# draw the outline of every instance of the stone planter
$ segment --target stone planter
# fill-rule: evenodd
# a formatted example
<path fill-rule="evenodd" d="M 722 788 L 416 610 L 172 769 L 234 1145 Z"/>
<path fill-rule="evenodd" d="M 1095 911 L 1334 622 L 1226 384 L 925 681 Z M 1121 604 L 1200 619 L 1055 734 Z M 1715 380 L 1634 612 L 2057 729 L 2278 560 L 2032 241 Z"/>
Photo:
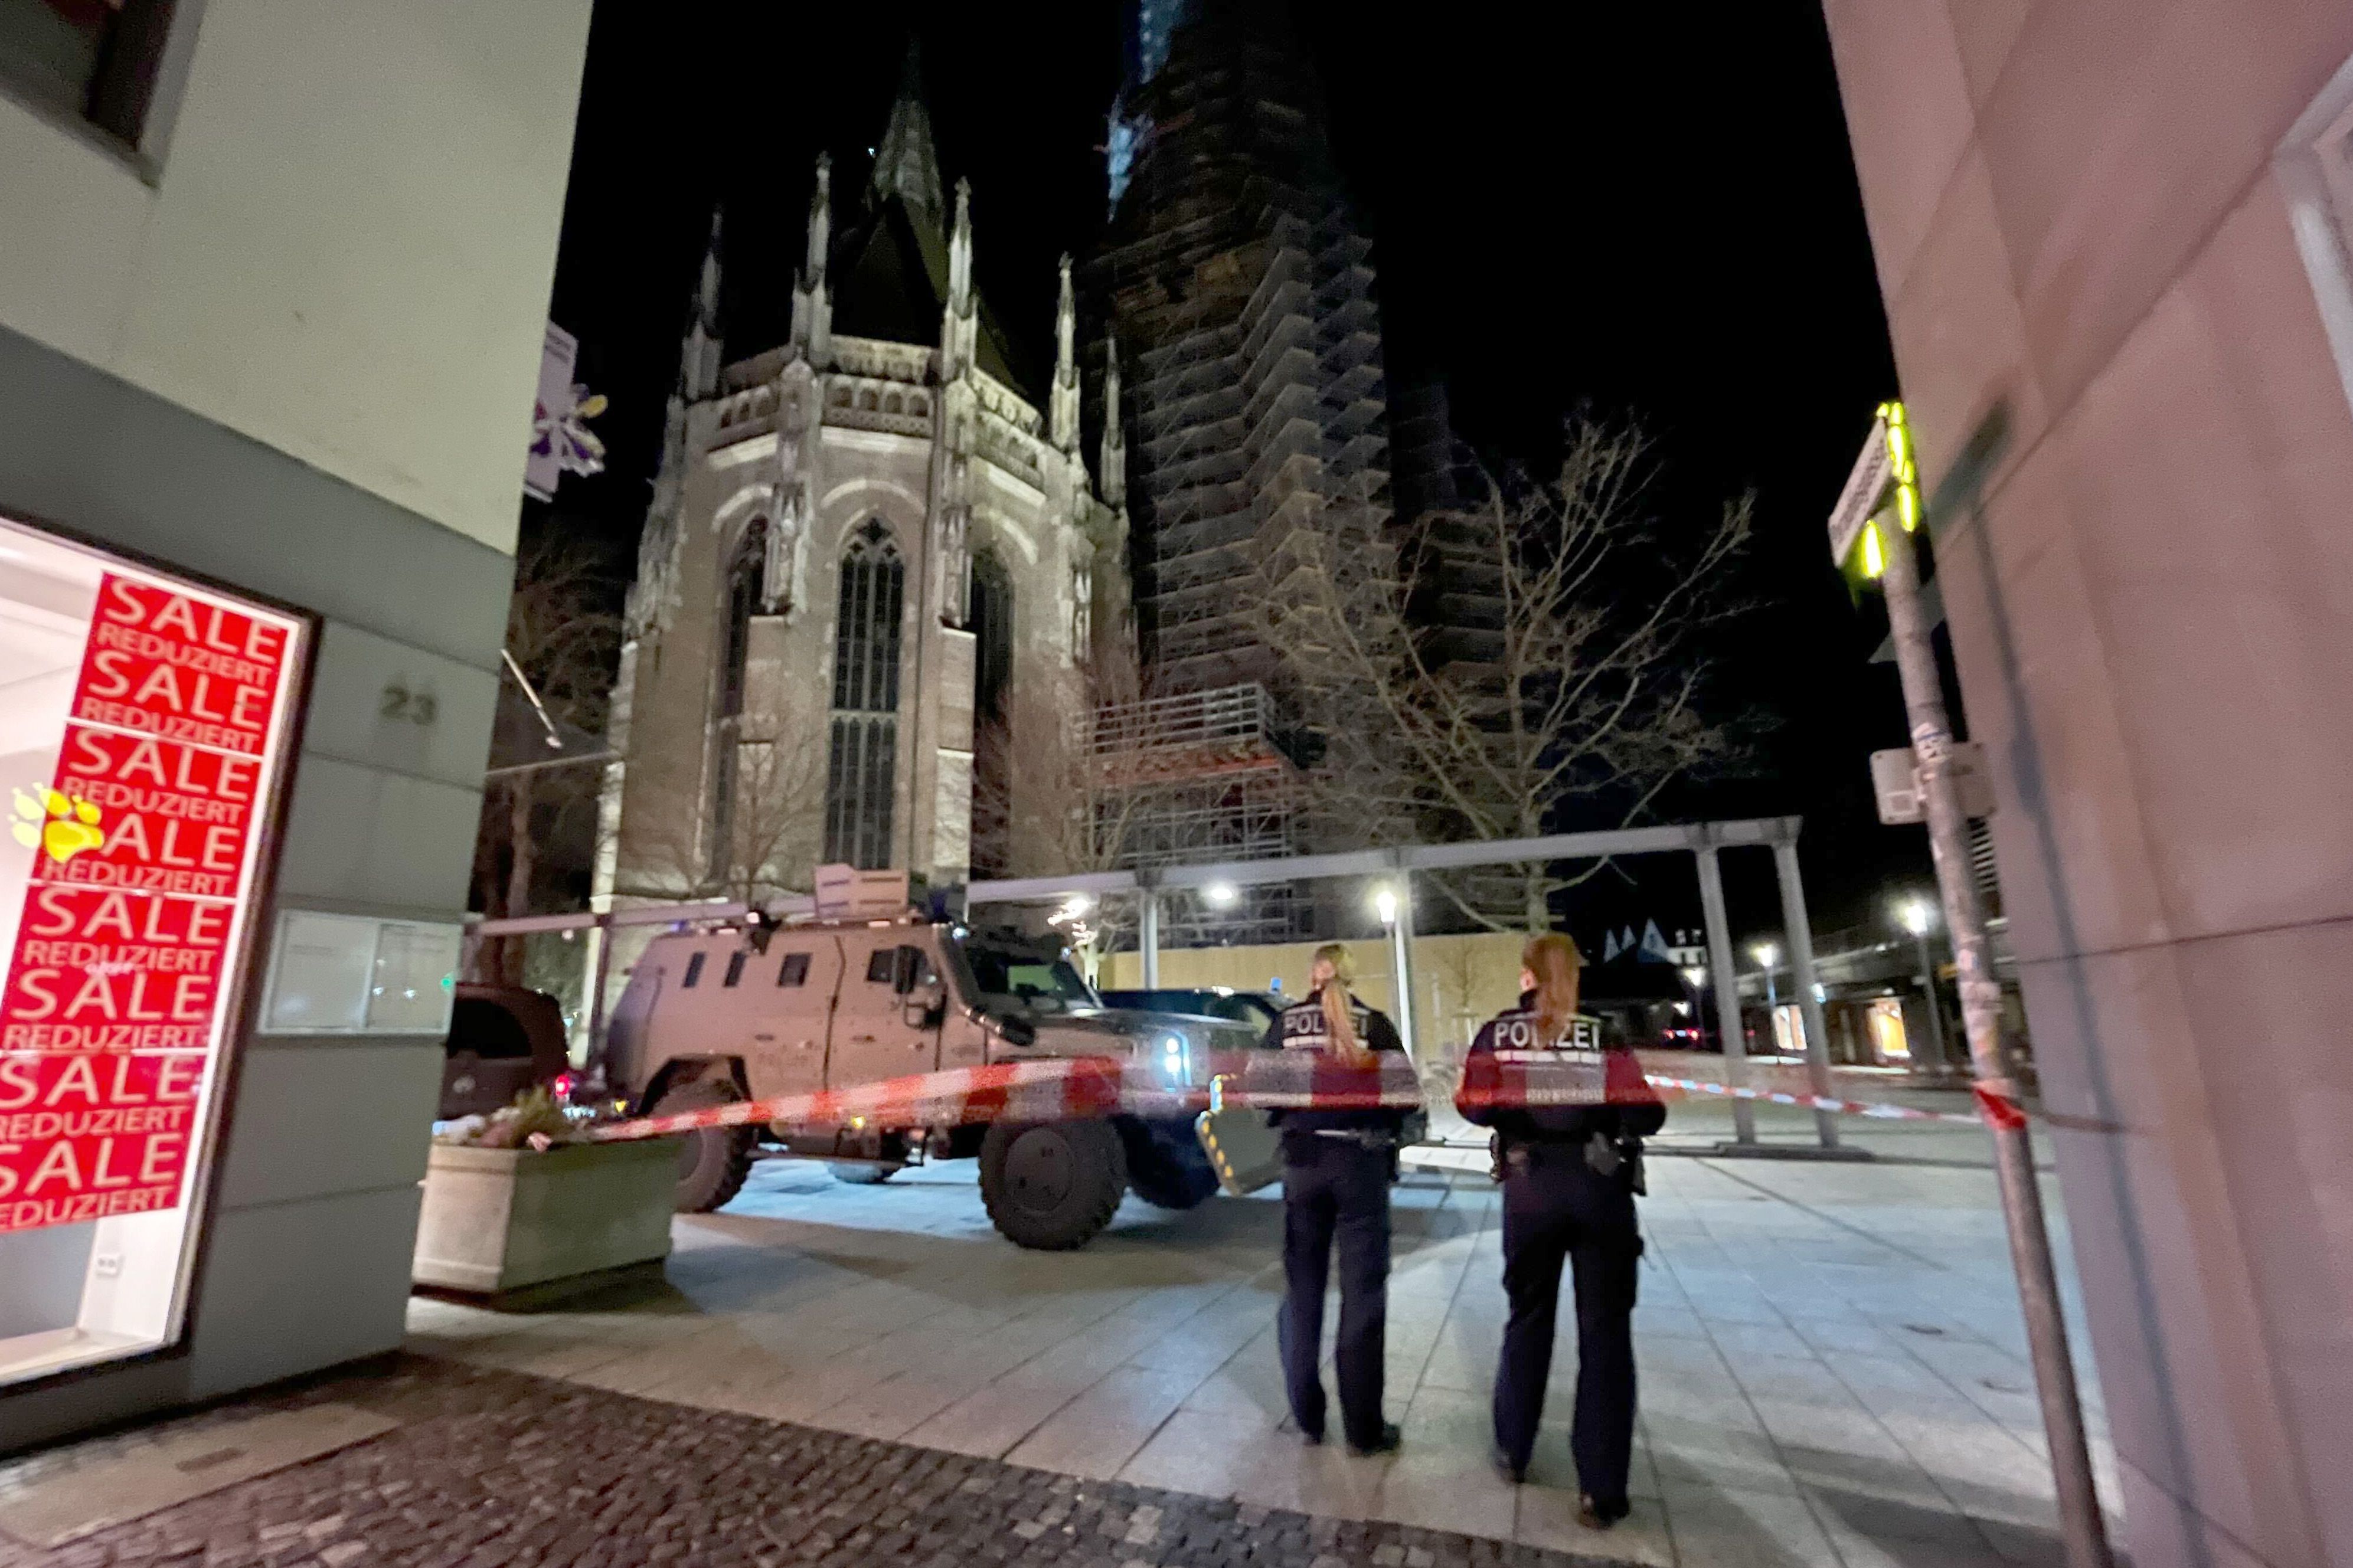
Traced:
<path fill-rule="evenodd" d="M 434 1144 L 430 1152 L 412 1272 L 414 1283 L 490 1295 L 667 1258 L 680 1152 L 676 1139 L 563 1146 L 540 1152 Z"/>

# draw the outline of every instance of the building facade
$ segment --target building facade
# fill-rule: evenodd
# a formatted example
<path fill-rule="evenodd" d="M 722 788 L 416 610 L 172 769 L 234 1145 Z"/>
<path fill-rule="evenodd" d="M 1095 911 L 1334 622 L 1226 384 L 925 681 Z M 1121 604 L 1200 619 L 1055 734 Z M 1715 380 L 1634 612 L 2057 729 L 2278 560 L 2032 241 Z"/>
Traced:
<path fill-rule="evenodd" d="M 353 7 L 332 0 L 206 0 L 206 4 L 11 7 L 0 41 L 0 1102 L 19 1112 L 32 1083 L 54 1109 L 114 1111 L 68 1132 L 15 1120 L 0 1172 L 0 1449 L 286 1377 L 401 1344 L 416 1223 L 495 695 L 520 494 L 588 25 L 588 0 L 533 0 L 501 7 Z"/>
<path fill-rule="evenodd" d="M 2353 728 L 2345 694 L 2353 687 L 2353 538 L 2343 525 L 2353 472 L 2353 11 L 2264 0 L 2043 0 L 2011 5 L 1832 0 L 1825 8 L 1905 401 L 1935 511 L 1937 576 L 1973 731 L 1991 756 L 2000 881 L 2121 1479 L 2126 1543 L 2137 1568 L 2353 1563 L 2353 1150 L 2341 1114 L 2353 1097 L 2345 1021 L 2353 1005 Z"/>
<path fill-rule="evenodd" d="M 972 861 L 976 751 L 1033 764 L 1065 749 L 1098 656 L 1115 657 L 1129 623 L 1117 433 L 1101 447 L 1105 482 L 1098 488 L 1082 454 L 1076 305 L 1066 260 L 1055 329 L 1056 357 L 1042 406 L 1021 388 L 1006 337 L 973 287 L 971 191 L 943 192 L 913 58 L 862 202 L 838 230 L 829 164 L 820 158 L 788 342 L 729 363 L 721 349 L 718 226 L 703 269 L 628 618 L 616 694 L 596 892 L 600 903 L 805 889 L 818 863 L 904 868 L 931 884 L 962 883 Z"/>

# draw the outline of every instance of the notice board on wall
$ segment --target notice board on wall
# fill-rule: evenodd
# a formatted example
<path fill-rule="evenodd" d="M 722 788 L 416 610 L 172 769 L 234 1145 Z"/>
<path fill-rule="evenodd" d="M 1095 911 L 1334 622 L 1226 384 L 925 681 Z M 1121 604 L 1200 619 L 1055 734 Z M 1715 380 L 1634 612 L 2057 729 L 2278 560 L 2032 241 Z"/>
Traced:
<path fill-rule="evenodd" d="M 189 1209 L 201 1186 L 267 859 L 269 829 L 288 768 L 292 707 L 311 628 L 301 616 L 0 519 L 0 656 L 24 675 L 0 700 L 0 777 L 8 831 L 0 841 L 0 1233 Z M 138 1234 L 177 1247 L 182 1266 L 163 1270 L 178 1294 L 193 1235 L 185 1223 Z"/>

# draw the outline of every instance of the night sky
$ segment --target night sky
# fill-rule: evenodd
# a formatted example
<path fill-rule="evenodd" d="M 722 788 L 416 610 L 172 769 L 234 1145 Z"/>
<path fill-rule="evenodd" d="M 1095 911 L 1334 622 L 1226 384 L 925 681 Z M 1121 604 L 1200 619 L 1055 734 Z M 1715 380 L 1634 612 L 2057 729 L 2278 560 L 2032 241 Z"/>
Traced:
<path fill-rule="evenodd" d="M 1804 858 L 1818 932 L 1882 918 L 1888 889 L 1929 883 L 1923 831 L 1877 826 L 1866 780 L 1866 752 L 1905 742 L 1893 666 L 1867 663 L 1884 629 L 1873 604 L 1858 611 L 1827 561 L 1823 521 L 1879 402 L 1897 390 L 1823 24 L 1812 0 L 1690 9 L 1574 4 L 1547 9 L 1476 0 L 1417 11 L 1411 29 L 1366 22 L 1380 12 L 1328 0 L 1299 0 L 1294 12 L 1325 83 L 1335 155 L 1376 251 L 1392 380 L 1435 374 L 1449 384 L 1458 433 L 1490 460 L 1544 468 L 1567 409 L 1637 414 L 1660 442 L 1667 516 L 1705 520 L 1727 494 L 1756 489 L 1760 527 L 1747 586 L 1763 606 L 1725 649 L 1724 700 L 1771 717 L 1753 774 L 1685 792 L 1669 809 L 1678 816 L 1805 814 Z M 581 378 L 610 397 L 607 473 L 566 484 L 555 509 L 527 503 L 525 531 L 559 527 L 607 542 L 626 578 L 652 477 L 683 312 L 714 200 L 727 208 L 725 314 L 731 358 L 773 345 L 786 335 L 816 153 L 833 153 L 837 197 L 861 189 L 913 30 L 921 34 L 934 128 L 945 176 L 972 178 L 977 285 L 1035 359 L 1050 352 L 1055 256 L 1087 251 L 1103 221 L 1103 118 L 1121 75 L 1115 0 L 1039 0 L 1018 8 L 914 5 L 835 9 L 726 3 L 679 9 L 602 0 L 591 37 L 552 315 L 582 339 Z M 1636 885 L 1607 878 L 1581 898 L 1571 926 L 1697 920 L 1687 865 L 1656 861 Z M 1778 925 L 1766 856 L 1752 850 L 1725 860 L 1736 931 Z"/>

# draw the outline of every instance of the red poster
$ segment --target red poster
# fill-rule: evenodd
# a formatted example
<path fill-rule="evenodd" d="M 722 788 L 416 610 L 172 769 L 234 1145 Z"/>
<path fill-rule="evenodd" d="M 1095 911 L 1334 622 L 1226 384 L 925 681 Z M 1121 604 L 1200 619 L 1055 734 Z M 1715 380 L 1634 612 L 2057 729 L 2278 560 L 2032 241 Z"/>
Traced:
<path fill-rule="evenodd" d="M 100 577 L 79 671 L 67 702 L 54 770 L 46 785 L 15 786 L 11 829 L 32 856 L 0 1002 L 0 1232 L 174 1208 L 184 1201 L 204 1094 L 215 1081 L 231 955 L 238 937 L 270 774 L 294 624 L 159 581 L 107 571 Z"/>

